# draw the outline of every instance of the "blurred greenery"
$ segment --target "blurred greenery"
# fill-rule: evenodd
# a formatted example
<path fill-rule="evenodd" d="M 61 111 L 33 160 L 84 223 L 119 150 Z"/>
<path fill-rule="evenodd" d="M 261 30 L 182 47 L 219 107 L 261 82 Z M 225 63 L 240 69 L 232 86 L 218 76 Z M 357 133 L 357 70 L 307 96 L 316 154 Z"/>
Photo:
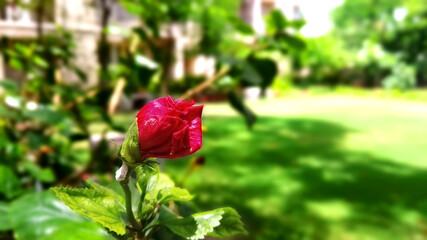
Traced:
<path fill-rule="evenodd" d="M 271 112 L 285 110 L 288 102 L 303 113 L 262 115 L 252 131 L 246 131 L 240 118 L 221 116 L 227 110 L 225 105 L 217 106 L 214 112 L 209 112 L 210 105 L 205 107 L 208 111 L 204 121 L 207 128 L 203 149 L 197 154 L 205 157 L 207 163 L 185 182 L 186 187 L 197 194 L 195 201 L 198 206 L 205 208 L 216 206 L 233 206 L 241 214 L 250 234 L 240 239 L 402 239 L 424 238 L 427 204 L 425 186 L 427 179 L 425 159 L 426 105 L 422 105 L 423 112 L 418 113 L 404 110 L 414 108 L 413 103 L 394 100 L 375 100 L 367 101 L 362 98 L 328 96 L 332 98 L 327 104 L 321 99 L 312 99 L 319 105 L 304 103 L 305 99 L 292 99 L 261 103 L 257 108 Z M 182 178 L 187 163 L 180 161 L 169 161 L 165 170 L 177 179 Z M 394 103 L 395 108 L 384 107 Z M 333 102 L 343 103 L 334 107 Z M 349 108 L 344 105 L 354 106 Z"/>
<path fill-rule="evenodd" d="M 6 63 L 22 74 L 23 79 L 2 79 L 0 83 L 1 88 L 0 99 L 0 153 L 2 158 L 0 162 L 0 198 L 4 224 L 1 228 L 0 239 L 75 239 L 86 235 L 93 239 L 108 239 L 108 234 L 99 226 L 73 213 L 50 194 L 47 189 L 58 184 L 74 185 L 81 182 L 85 174 L 96 172 L 103 174 L 114 170 L 114 150 L 110 148 L 104 137 L 100 136 L 99 141 L 95 144 L 91 139 L 93 134 L 88 127 L 92 121 L 102 121 L 108 126 L 104 129 L 122 130 L 115 126 L 107 112 L 98 103 L 100 98 L 88 93 L 82 84 L 86 83 L 85 73 L 73 63 L 75 47 L 73 33 L 58 27 L 48 34 L 38 35 L 37 40 L 25 42 L 14 41 L 7 39 L 1 43 L 10 41 L 6 54 Z M 61 75 L 61 70 L 68 69 L 68 74 Z M 78 226 L 78 230 L 73 230 L 71 225 Z M 73 75 L 77 81 L 72 81 Z"/>
<path fill-rule="evenodd" d="M 308 46 L 307 51 L 293 54 L 293 62 L 296 70 L 309 70 L 308 74 L 295 76 L 295 84 L 303 86 L 318 84 L 332 85 L 343 84 L 366 87 L 384 87 L 390 89 L 408 90 L 417 86 L 425 86 L 427 82 L 426 61 L 426 19 L 427 8 L 417 0 L 345 0 L 342 5 L 333 10 L 331 16 L 334 26 L 331 32 L 325 35 L 307 40 Z M 400 69 L 404 69 L 405 74 L 396 74 Z"/>
<path fill-rule="evenodd" d="M 186 60 L 202 55 L 216 59 L 215 71 L 228 69 L 222 78 L 194 97 L 219 96 L 230 103 L 206 104 L 204 124 L 207 128 L 203 149 L 197 154 L 205 165 L 187 175 L 188 161 L 169 161 L 164 170 L 196 194 L 194 205 L 186 207 L 205 209 L 229 206 L 236 208 L 243 217 L 250 234 L 241 239 L 409 239 L 425 239 L 427 230 L 426 169 L 426 114 L 427 90 L 420 88 L 427 86 L 427 4 L 419 0 L 346 0 L 331 13 L 333 29 L 324 36 L 305 38 L 299 32 L 306 22 L 302 19 L 290 20 L 278 9 L 265 14 L 266 34 L 259 35 L 239 17 L 241 1 L 217 0 L 208 1 L 196 0 L 119 0 L 123 7 L 140 20 L 141 24 L 123 34 L 124 43 L 118 52 L 118 63 L 109 63 L 109 48 L 105 31 L 105 46 L 99 46 L 102 85 L 86 90 L 87 76 L 74 62 L 76 44 L 74 33 L 59 27 L 46 34 L 37 31 L 37 39 L 17 41 L 2 36 L 0 47 L 6 65 L 21 73 L 23 79 L 6 79 L 0 82 L 0 205 L 0 239 L 86 239 L 108 239 L 105 229 L 72 213 L 45 189 L 60 184 L 79 185 L 88 174 L 106 182 L 111 181 L 111 173 L 115 169 L 114 146 L 105 140 L 105 133 L 113 130 L 124 131 L 134 120 L 135 113 L 116 114 L 113 119 L 106 110 L 118 78 L 126 79 L 123 95 L 129 96 L 141 92 L 153 94 L 181 94 L 206 82 L 205 77 L 189 75 L 180 80 L 170 81 L 167 70 L 173 62 L 173 45 L 171 39 L 160 35 L 165 24 L 197 22 L 202 30 L 199 45 L 184 52 Z M 51 1 L 39 1 L 27 5 L 24 1 L 16 1 L 19 6 L 30 8 L 39 25 L 42 21 L 54 19 Z M 253 102 L 243 102 L 244 87 L 259 87 L 264 97 L 271 86 L 276 94 L 288 98 Z M 101 141 L 94 145 L 90 138 L 99 133 Z M 245 121 L 234 114 L 235 110 L 245 117 Z M 72 74 L 57 74 L 65 68 Z M 1 8 L 0 17 L 6 13 Z M 7 2 L 0 0 L 0 7 Z"/>

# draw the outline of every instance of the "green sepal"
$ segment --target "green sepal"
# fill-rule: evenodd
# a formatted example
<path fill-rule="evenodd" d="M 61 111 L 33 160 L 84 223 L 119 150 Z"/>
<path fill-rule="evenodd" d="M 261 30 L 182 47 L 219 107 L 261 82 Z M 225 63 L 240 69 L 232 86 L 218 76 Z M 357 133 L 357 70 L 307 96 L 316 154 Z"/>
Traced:
<path fill-rule="evenodd" d="M 138 130 L 137 117 L 135 120 L 129 128 L 127 132 L 126 137 L 120 149 L 120 150 L 119 154 L 122 159 L 128 163 L 132 164 L 134 163 L 141 162 L 141 157 L 139 143 L 139 135 Z"/>

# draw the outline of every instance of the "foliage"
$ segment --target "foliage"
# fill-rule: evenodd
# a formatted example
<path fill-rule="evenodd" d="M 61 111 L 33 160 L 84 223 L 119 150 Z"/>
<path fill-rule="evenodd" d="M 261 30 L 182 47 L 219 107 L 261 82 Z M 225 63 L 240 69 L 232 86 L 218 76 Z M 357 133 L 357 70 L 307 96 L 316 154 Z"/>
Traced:
<path fill-rule="evenodd" d="M 267 34 L 263 36 L 254 36 L 254 31 L 237 16 L 237 11 L 232 11 L 225 2 L 217 1 L 175 1 L 180 7 L 174 6 L 175 2 L 167 1 L 160 2 L 156 1 L 122 0 L 122 4 L 127 10 L 141 19 L 142 25 L 133 29 L 132 41 L 137 44 L 144 42 L 148 55 L 160 67 L 150 71 L 139 71 L 137 67 L 128 73 L 144 73 L 129 77 L 145 83 L 152 80 L 152 76 L 160 76 L 160 86 L 161 94 L 165 95 L 170 84 L 168 78 L 167 70 L 173 62 L 170 31 L 172 27 L 190 21 L 196 21 L 201 29 L 200 43 L 187 51 L 193 55 L 202 54 L 215 57 L 218 70 L 229 69 L 228 78 L 234 81 L 226 87 L 221 87 L 225 95 L 235 97 L 229 98 L 231 106 L 244 105 L 242 98 L 235 96 L 240 96 L 239 87 L 256 86 L 262 88 L 262 95 L 265 95 L 265 91 L 272 83 L 278 73 L 276 62 L 262 53 L 270 51 L 278 51 L 285 55 L 292 51 L 298 51 L 306 47 L 303 39 L 296 33 L 304 25 L 305 21 L 289 21 L 279 10 L 274 10 L 267 19 Z M 253 113 L 245 114 L 251 112 L 246 106 L 247 111 L 236 110 L 248 118 L 247 123 L 251 125 L 254 121 Z M 138 51 L 133 48 L 125 59 L 130 59 L 125 65 L 134 67 L 132 58 Z M 255 39 L 254 44 L 246 44 L 243 39 Z M 185 83 L 178 86 L 182 87 L 190 86 Z M 160 75 L 156 75 L 155 71 L 161 71 Z M 236 9 L 236 2 L 232 4 Z M 238 100 L 239 104 L 232 104 Z M 131 89 L 135 89 L 133 83 Z"/>
<path fill-rule="evenodd" d="M 394 10 L 402 5 L 403 0 L 345 0 L 342 5 L 335 9 L 332 15 L 335 27 L 335 33 L 343 39 L 346 44 L 346 46 L 352 49 L 356 49 L 360 47 L 365 40 L 380 42 L 389 25 L 394 22 L 393 15 Z"/>
<path fill-rule="evenodd" d="M 108 124 L 109 128 L 116 128 L 106 112 L 97 105 L 97 99 L 82 88 L 71 84 L 73 74 L 85 84 L 85 77 L 81 70 L 77 68 L 71 60 L 74 55 L 74 42 L 71 34 L 60 28 L 48 35 L 44 35 L 42 40 L 30 41 L 26 44 L 14 43 L 11 48 L 6 50 L 7 64 L 23 74 L 24 78 L 22 82 L 14 79 L 5 79 L 1 81 L 0 108 L 0 152 L 3 157 L 0 166 L 0 198 L 2 209 L 11 212 L 10 226 L 0 231 L 12 230 L 18 239 L 51 239 L 57 237 L 63 239 L 74 239 L 86 232 L 95 239 L 105 239 L 106 233 L 100 228 L 73 214 L 69 218 L 60 216 L 60 210 L 64 208 L 47 193 L 29 194 L 35 191 L 39 192 L 59 183 L 70 184 L 79 183 L 84 174 L 97 171 L 103 172 L 109 164 L 96 164 L 95 160 L 112 161 L 112 152 L 105 140 L 101 140 L 96 147 L 89 149 L 83 145 L 89 146 L 91 132 L 89 126 L 91 122 L 101 120 Z M 73 224 L 80 226 L 79 230 L 69 233 Z M 71 73 L 64 76 L 60 75 L 62 69 L 67 69 Z M 38 221 L 37 228 L 32 226 Z"/>
<path fill-rule="evenodd" d="M 293 67 L 296 71 L 301 73 L 300 76 L 296 76 L 295 79 L 297 84 L 328 84 L 333 85 L 347 83 L 349 82 L 348 70 L 356 66 L 356 54 L 349 51 L 344 47 L 344 43 L 330 35 L 308 39 L 306 40 L 307 46 L 306 51 L 292 53 L 292 61 Z M 309 72 L 307 75 L 303 75 L 303 71 L 307 71 L 309 68 Z"/>
<path fill-rule="evenodd" d="M 170 178 L 166 175 L 159 172 L 159 168 L 155 165 L 141 165 L 136 167 L 136 183 L 139 194 L 137 206 L 137 224 L 141 224 L 140 229 L 127 230 L 124 223 L 130 220 L 122 217 L 126 210 L 123 206 L 123 198 L 118 194 L 107 188 L 90 181 L 87 183 L 91 188 L 75 189 L 65 187 L 53 188 L 54 191 L 59 198 L 73 210 L 99 223 L 119 235 L 126 235 L 131 238 L 136 231 L 142 231 L 142 236 L 149 240 L 159 227 L 165 227 L 179 236 L 192 239 L 204 239 L 205 236 L 228 237 L 245 232 L 240 217 L 237 212 L 230 208 L 224 208 L 202 213 L 195 213 L 189 216 L 182 217 L 177 214 L 178 209 L 168 207 L 171 202 L 188 201 L 192 199 L 192 197 L 187 190 L 176 187 Z M 133 211 L 132 207 L 126 211 Z"/>
<path fill-rule="evenodd" d="M 120 235 L 124 235 L 126 231 L 125 228 L 125 224 L 121 218 L 121 213 L 125 210 L 123 206 L 124 202 L 120 195 L 116 194 L 112 194 L 112 191 L 109 191 L 98 185 L 96 188 L 91 188 L 75 189 L 63 187 L 57 188 L 52 188 L 58 198 L 62 200 L 65 204 L 78 213 L 91 219 L 97 222 L 111 231 L 115 232 Z M 93 182 L 88 184 L 89 185 L 95 184 Z"/>
<path fill-rule="evenodd" d="M 245 117 L 247 125 L 250 127 L 255 123 L 255 114 L 245 105 L 236 88 L 239 87 L 258 86 L 262 90 L 261 94 L 264 98 L 266 89 L 271 86 L 278 73 L 277 63 L 271 58 L 272 52 L 278 52 L 285 55 L 290 53 L 304 50 L 306 45 L 303 39 L 297 34 L 291 34 L 288 32 L 296 32 L 306 23 L 303 21 L 289 21 L 279 10 L 273 10 L 266 19 L 267 31 L 266 35 L 255 37 L 255 43 L 251 46 L 245 45 L 238 41 L 229 46 L 230 51 L 221 53 L 219 59 L 220 63 L 230 66 L 229 79 L 227 83 L 228 87 L 224 86 L 224 80 L 221 84 L 221 89 L 227 93 L 230 105 Z"/>
<path fill-rule="evenodd" d="M 11 223 L 4 225 L 2 220 L 2 230 L 13 230 L 17 240 L 28 240 L 32 239 L 37 240 L 60 239 L 68 240 L 77 239 L 87 239 L 102 240 L 113 239 L 108 236 L 107 232 L 95 223 L 75 213 L 62 203 L 51 193 L 47 191 L 42 193 L 34 193 L 23 196 L 19 198 L 15 201 L 8 205 L 0 205 L 5 207 L 0 209 L 5 210 L 1 216 L 5 221 Z"/>
<path fill-rule="evenodd" d="M 294 97 L 267 100 L 252 104 L 253 108 L 260 114 L 258 121 L 251 132 L 246 131 L 239 116 L 223 116 L 230 111 L 227 104 L 214 103 L 204 121 L 208 130 L 204 137 L 204 146 L 201 153 L 206 159 L 205 165 L 185 180 L 185 187 L 197 194 L 193 201 L 202 208 L 207 209 L 217 206 L 230 206 L 236 209 L 244 220 L 248 235 L 238 239 L 252 240 L 259 239 L 296 239 L 336 240 L 345 237 L 357 239 L 367 238 L 386 240 L 397 240 L 418 236 L 424 232 L 424 227 L 419 225 L 419 220 L 427 218 L 427 200 L 419 196 L 427 194 L 427 189 L 422 187 L 427 180 L 425 173 L 425 134 L 427 130 L 426 101 L 427 91 L 423 90 L 424 98 L 417 102 L 391 97 L 391 92 L 349 88 L 354 93 L 336 92 L 315 96 L 310 89 L 306 98 L 298 91 Z M 191 159 L 169 162 L 164 170 L 177 179 L 181 179 Z"/>
<path fill-rule="evenodd" d="M 141 87 L 146 88 L 156 70 L 161 71 L 160 86 L 163 95 L 167 94 L 169 82 L 168 70 L 173 62 L 173 43 L 171 38 L 171 34 L 173 26 L 187 21 L 194 20 L 200 11 L 201 1 L 185 0 L 178 1 L 138 0 L 121 0 L 120 2 L 127 11 L 141 19 L 142 25 L 134 28 L 131 35 L 132 43 L 129 49 L 122 60 L 124 69 L 131 73 L 133 72 L 132 67 L 136 67 L 138 75 L 134 74 L 130 76 L 135 81 L 139 81 L 139 77 L 143 77 L 145 83 Z M 153 60 L 156 63 L 160 65 L 160 69 L 156 69 L 138 66 L 138 62 L 134 60 L 140 53 L 142 41 L 146 47 L 143 48 Z"/>
<path fill-rule="evenodd" d="M 397 23 L 392 30 L 385 35 L 383 42 L 384 47 L 389 51 L 398 54 L 403 61 L 416 67 L 418 84 L 423 85 L 427 84 L 427 73 L 426 68 L 427 64 L 426 55 L 427 54 L 426 49 L 425 37 L 427 33 L 427 16 L 426 18 L 427 8 L 422 4 L 417 1 L 405 1 L 403 10 L 407 11 L 407 15 L 403 18 L 401 22 Z"/>
<path fill-rule="evenodd" d="M 333 18 L 335 27 L 332 35 L 341 39 L 350 52 L 358 51 L 359 48 L 366 47 L 367 43 L 377 46 L 389 53 L 395 54 L 397 62 L 401 62 L 400 65 L 409 64 L 415 68 L 416 74 L 416 85 L 425 85 L 427 82 L 427 74 L 425 66 L 427 66 L 425 47 L 426 23 L 426 7 L 418 1 L 408 0 L 409 1 L 395 0 L 389 1 L 382 0 L 378 1 L 368 0 L 347 0 L 333 12 Z M 368 86 L 377 86 L 383 77 L 387 76 L 392 70 L 390 66 L 385 69 L 381 62 L 375 60 L 362 64 L 358 70 L 368 81 Z M 354 12 L 353 9 L 360 9 Z"/>
<path fill-rule="evenodd" d="M 406 64 L 401 63 L 394 66 L 393 69 L 392 73 L 384 79 L 382 83 L 385 89 L 392 90 L 390 89 L 402 90 L 400 91 L 411 89 L 415 87 L 416 81 L 415 75 L 415 71 L 414 67 L 411 66 Z"/>

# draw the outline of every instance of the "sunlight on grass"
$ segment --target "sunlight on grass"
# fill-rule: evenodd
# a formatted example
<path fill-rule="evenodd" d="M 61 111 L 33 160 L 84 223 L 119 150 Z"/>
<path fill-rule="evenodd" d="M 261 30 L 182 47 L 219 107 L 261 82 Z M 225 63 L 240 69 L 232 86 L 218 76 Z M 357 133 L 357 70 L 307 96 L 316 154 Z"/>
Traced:
<path fill-rule="evenodd" d="M 328 200 L 330 201 L 320 202 L 310 201 L 306 203 L 306 209 L 319 217 L 324 219 L 328 221 L 337 221 L 344 220 L 348 218 L 352 215 L 352 209 L 349 203 L 339 200 Z"/>
<path fill-rule="evenodd" d="M 427 131 L 427 114 L 402 112 L 384 102 L 375 100 L 348 98 L 322 98 L 274 100 L 272 104 L 277 107 L 275 116 L 269 102 L 260 102 L 253 105 L 254 109 L 261 109 L 259 119 L 252 131 L 247 130 L 241 117 L 224 114 L 217 103 L 214 108 L 217 114 L 211 112 L 205 116 L 204 123 L 209 130 L 205 134 L 204 146 L 198 154 L 206 157 L 206 165 L 186 180 L 185 185 L 197 194 L 195 201 L 200 207 L 207 208 L 230 205 L 236 208 L 242 215 L 250 234 L 242 239 L 318 239 L 322 240 L 349 239 L 412 239 L 420 235 L 427 227 L 419 223 L 427 220 L 427 182 L 426 159 L 427 153 L 425 135 Z M 166 167 L 167 172 L 179 179 L 186 168 L 187 161 L 171 161 Z M 414 107 L 408 102 L 398 102 L 402 105 L 407 104 L 409 108 Z M 211 105 L 206 105 L 208 112 Z"/>
<path fill-rule="evenodd" d="M 203 123 L 207 128 L 202 149 L 195 156 L 205 156 L 206 162 L 202 168 L 192 174 L 183 184 L 196 195 L 194 201 L 199 208 L 206 209 L 227 206 L 235 207 L 241 215 L 250 234 L 236 239 L 286 239 L 335 240 L 382 239 L 386 240 L 423 239 L 427 230 L 427 181 L 427 139 L 427 104 L 399 100 L 334 96 L 303 97 L 255 102 L 250 105 L 260 116 L 253 130 L 249 132 L 243 119 L 231 110 L 227 104 L 206 104 Z M 188 160 L 167 161 L 165 171 L 178 180 L 182 179 L 188 167 Z M 133 121 L 134 113 L 118 115 L 119 124 L 127 125 Z"/>

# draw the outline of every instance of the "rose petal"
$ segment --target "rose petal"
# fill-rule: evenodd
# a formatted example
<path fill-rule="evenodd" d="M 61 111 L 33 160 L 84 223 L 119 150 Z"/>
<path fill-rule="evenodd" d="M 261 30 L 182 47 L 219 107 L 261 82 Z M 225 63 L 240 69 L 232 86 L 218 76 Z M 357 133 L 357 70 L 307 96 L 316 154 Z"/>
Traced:
<path fill-rule="evenodd" d="M 168 116 L 153 116 L 147 120 L 140 123 L 138 118 L 139 140 L 141 154 L 145 157 L 156 157 L 156 154 L 163 155 L 169 155 L 172 142 L 172 134 L 184 128 L 187 124 L 181 119 L 176 117 Z"/>
<path fill-rule="evenodd" d="M 190 154 L 191 154 L 197 151 L 201 148 L 202 144 L 202 126 L 201 119 L 200 117 L 196 117 L 191 123 L 189 129 L 189 142 L 190 148 L 189 150 Z"/>
<path fill-rule="evenodd" d="M 189 148 L 190 149 L 189 133 L 188 128 L 189 130 L 189 126 L 185 126 L 184 128 L 179 131 L 174 133 L 172 139 L 172 146 L 169 158 L 177 158 L 185 156 L 190 154 Z"/>
<path fill-rule="evenodd" d="M 204 106 L 192 106 L 194 107 L 190 107 L 181 117 L 186 120 L 190 122 L 194 120 L 196 118 L 200 118 L 202 113 L 203 107 Z"/>
<path fill-rule="evenodd" d="M 143 107 L 137 115 L 137 119 L 139 143 L 142 160 L 148 157 L 174 158 L 183 157 L 193 153 L 201 148 L 202 140 L 201 117 L 203 106 L 192 106 L 196 103 L 193 101 L 189 102 L 182 100 L 175 101 L 169 96 L 154 100 Z"/>

